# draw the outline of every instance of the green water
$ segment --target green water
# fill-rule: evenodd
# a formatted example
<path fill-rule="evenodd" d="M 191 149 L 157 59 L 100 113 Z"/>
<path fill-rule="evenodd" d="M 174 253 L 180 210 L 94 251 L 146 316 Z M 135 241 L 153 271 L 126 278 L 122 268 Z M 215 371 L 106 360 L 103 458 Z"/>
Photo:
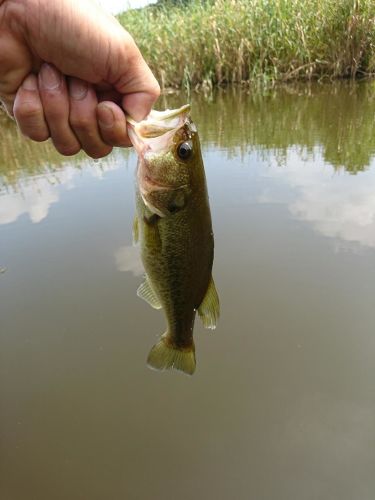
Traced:
<path fill-rule="evenodd" d="M 65 160 L 46 145 L 34 144 L 19 138 L 12 124 L 0 117 L 0 500 L 155 500 L 226 499 L 253 500 L 373 500 L 375 493 L 375 165 L 375 83 L 288 87 L 263 95 L 229 90 L 208 98 L 192 97 L 192 114 L 201 135 L 215 236 L 214 276 L 221 300 L 222 316 L 217 330 L 210 334 L 196 321 L 197 372 L 191 378 L 175 372 L 157 373 L 146 368 L 147 352 L 165 328 L 165 317 L 135 296 L 143 271 L 131 234 L 134 206 L 134 152 L 117 150 L 99 163 L 83 157 Z M 161 100 L 160 107 L 184 104 L 184 96 L 169 96 Z"/>

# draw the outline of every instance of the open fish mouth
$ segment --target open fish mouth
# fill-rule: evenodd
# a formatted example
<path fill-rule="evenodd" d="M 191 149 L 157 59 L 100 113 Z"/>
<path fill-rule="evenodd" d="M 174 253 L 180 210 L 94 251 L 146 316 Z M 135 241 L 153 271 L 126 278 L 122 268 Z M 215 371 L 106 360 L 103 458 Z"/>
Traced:
<path fill-rule="evenodd" d="M 175 134 L 180 128 L 184 126 L 187 121 L 190 110 L 190 105 L 188 104 L 177 109 L 161 111 L 152 110 L 145 120 L 138 122 L 127 116 L 128 130 L 129 137 L 134 147 L 139 155 L 143 155 L 148 151 L 155 153 L 162 153 L 168 150 Z"/>

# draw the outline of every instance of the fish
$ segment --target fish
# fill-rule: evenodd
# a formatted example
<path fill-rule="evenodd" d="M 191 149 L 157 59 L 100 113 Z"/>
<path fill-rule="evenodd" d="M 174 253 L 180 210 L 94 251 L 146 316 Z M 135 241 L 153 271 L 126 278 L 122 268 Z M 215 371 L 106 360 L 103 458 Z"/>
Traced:
<path fill-rule="evenodd" d="M 197 128 L 190 116 L 190 104 L 177 109 L 161 111 L 152 110 L 144 120 L 137 122 L 128 117 L 128 135 L 138 155 L 138 163 L 136 173 L 136 213 L 133 226 L 133 240 L 140 245 L 141 258 L 146 272 L 145 281 L 138 287 L 137 294 L 154 308 L 163 310 L 167 321 L 167 329 L 150 351 L 147 360 L 148 367 L 158 370 L 176 369 L 192 376 L 196 368 L 196 360 L 193 328 L 197 311 L 205 328 L 215 329 L 220 313 L 219 298 L 212 275 L 214 252 L 214 239 L 205 173 Z"/>

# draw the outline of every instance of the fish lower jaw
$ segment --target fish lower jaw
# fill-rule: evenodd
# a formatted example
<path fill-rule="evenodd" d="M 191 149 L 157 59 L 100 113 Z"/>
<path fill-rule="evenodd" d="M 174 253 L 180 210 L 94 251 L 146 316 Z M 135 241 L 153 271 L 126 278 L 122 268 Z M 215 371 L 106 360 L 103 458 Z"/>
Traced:
<path fill-rule="evenodd" d="M 147 187 L 149 191 L 153 191 L 166 190 L 173 189 L 173 187 L 168 185 L 163 184 L 157 181 L 149 175 L 144 175 L 140 180 L 140 186 L 144 186 L 143 187 L 144 192 Z"/>
<path fill-rule="evenodd" d="M 145 165 L 139 165 L 137 175 L 138 184 L 140 188 L 143 192 L 152 191 L 164 190 L 173 189 L 173 186 L 168 185 L 157 180 L 151 173 L 150 169 Z"/>

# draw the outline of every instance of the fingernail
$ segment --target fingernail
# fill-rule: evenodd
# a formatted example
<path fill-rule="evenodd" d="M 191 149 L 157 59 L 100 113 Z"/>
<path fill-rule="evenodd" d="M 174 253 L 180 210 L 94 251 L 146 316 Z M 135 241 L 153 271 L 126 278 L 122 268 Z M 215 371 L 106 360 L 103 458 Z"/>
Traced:
<path fill-rule="evenodd" d="M 104 128 L 110 128 L 113 126 L 114 122 L 114 115 L 112 110 L 109 106 L 105 105 L 101 105 L 103 106 L 100 106 L 100 112 L 99 125 Z"/>
<path fill-rule="evenodd" d="M 46 63 L 44 63 L 41 68 L 40 73 L 42 87 L 47 90 L 54 90 L 58 88 L 61 84 L 62 80 L 61 75 L 53 66 Z"/>
<path fill-rule="evenodd" d="M 37 83 L 36 76 L 32 74 L 29 74 L 25 79 L 22 84 L 22 88 L 29 91 L 36 91 L 37 89 Z"/>
<path fill-rule="evenodd" d="M 81 100 L 86 97 L 88 90 L 88 83 L 82 80 L 76 79 L 72 79 L 70 82 L 69 87 L 69 91 L 70 95 L 73 99 L 80 100 Z"/>

